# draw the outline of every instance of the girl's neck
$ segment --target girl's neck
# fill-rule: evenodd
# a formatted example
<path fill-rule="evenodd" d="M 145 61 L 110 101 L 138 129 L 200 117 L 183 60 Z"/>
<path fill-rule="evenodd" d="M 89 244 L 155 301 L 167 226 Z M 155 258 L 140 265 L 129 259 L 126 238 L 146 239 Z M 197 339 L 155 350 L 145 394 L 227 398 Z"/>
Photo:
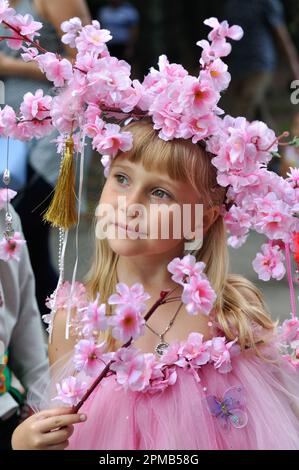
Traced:
<path fill-rule="evenodd" d="M 160 254 L 147 256 L 141 255 L 133 257 L 128 257 L 120 256 L 117 263 L 117 274 L 118 282 L 124 282 L 130 286 L 136 282 L 143 284 L 144 290 L 152 295 L 156 295 L 158 297 L 161 290 L 172 289 L 179 286 L 171 278 L 171 274 L 167 269 L 168 263 L 177 255 L 169 254 L 165 254 L 164 256 Z"/>

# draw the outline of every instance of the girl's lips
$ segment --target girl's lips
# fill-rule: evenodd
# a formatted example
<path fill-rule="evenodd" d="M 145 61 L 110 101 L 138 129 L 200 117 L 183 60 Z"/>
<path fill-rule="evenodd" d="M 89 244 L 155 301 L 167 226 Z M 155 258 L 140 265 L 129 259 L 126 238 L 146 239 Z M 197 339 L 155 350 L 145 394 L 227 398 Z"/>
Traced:
<path fill-rule="evenodd" d="M 115 227 L 119 227 L 125 230 L 129 233 L 134 233 L 140 235 L 146 235 L 146 233 L 142 232 L 137 232 L 134 230 L 130 229 L 127 225 L 120 223 L 114 223 Z"/>

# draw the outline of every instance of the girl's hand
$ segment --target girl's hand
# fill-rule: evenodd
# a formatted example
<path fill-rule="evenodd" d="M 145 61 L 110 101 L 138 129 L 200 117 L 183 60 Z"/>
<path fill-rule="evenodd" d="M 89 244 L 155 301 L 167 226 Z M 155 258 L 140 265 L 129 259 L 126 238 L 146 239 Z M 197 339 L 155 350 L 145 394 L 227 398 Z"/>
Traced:
<path fill-rule="evenodd" d="M 86 420 L 86 415 L 72 413 L 72 409 L 68 408 L 56 408 L 37 413 L 27 419 L 16 428 L 12 437 L 12 448 L 15 450 L 64 450 L 68 445 L 68 440 L 74 430 L 73 425 L 82 422 Z"/>

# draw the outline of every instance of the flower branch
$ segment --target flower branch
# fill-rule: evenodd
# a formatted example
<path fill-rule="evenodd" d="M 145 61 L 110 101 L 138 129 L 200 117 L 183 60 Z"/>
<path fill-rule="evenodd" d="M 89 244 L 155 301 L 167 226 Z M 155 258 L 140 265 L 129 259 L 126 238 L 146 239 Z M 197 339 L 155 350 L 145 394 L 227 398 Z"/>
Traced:
<path fill-rule="evenodd" d="M 84 403 L 95 389 L 102 379 L 107 375 L 110 370 L 110 367 L 115 360 L 111 360 L 105 367 L 98 377 L 94 381 L 90 387 L 81 399 L 77 405 L 73 407 L 73 413 L 77 413 Z M 144 318 L 145 321 L 149 320 L 155 311 L 160 305 L 164 303 L 164 300 L 170 292 L 168 291 L 161 291 L 159 299 L 156 301 L 147 313 Z M 128 342 L 121 346 L 121 348 L 128 348 L 132 343 L 133 339 L 132 336 Z"/>

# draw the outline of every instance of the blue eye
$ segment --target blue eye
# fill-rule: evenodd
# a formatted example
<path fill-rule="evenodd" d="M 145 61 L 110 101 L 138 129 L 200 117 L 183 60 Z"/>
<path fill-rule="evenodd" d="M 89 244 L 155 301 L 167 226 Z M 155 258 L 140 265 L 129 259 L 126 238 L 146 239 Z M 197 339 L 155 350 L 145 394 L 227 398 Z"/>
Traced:
<path fill-rule="evenodd" d="M 156 193 L 160 193 L 157 197 L 161 199 L 171 199 L 171 195 L 169 194 L 165 191 L 161 189 L 159 189 L 155 190 L 152 194 Z"/>
<path fill-rule="evenodd" d="M 124 182 L 125 179 L 128 183 L 128 181 L 127 177 L 121 174 L 115 174 L 114 177 L 117 181 L 118 183 L 123 184 Z"/>

